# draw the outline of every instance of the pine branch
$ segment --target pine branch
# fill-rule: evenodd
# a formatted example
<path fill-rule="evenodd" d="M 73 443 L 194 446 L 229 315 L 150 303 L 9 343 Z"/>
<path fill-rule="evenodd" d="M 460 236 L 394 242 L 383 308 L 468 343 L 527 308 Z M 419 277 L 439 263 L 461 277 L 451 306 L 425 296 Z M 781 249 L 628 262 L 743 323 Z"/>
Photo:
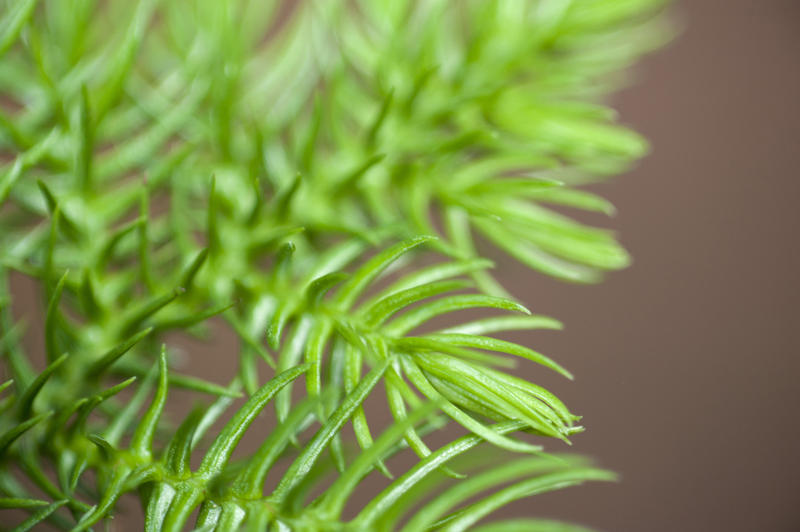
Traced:
<path fill-rule="evenodd" d="M 106 1 L 43 2 L 6 0 L 0 4 L 0 346 L 4 376 L 0 391 L 0 509 L 25 512 L 17 531 L 47 523 L 63 530 L 88 530 L 117 514 L 121 496 L 139 497 L 147 530 L 182 530 L 196 509 L 199 530 L 393 530 L 583 530 L 537 519 L 478 524 L 513 500 L 587 481 L 614 479 L 580 458 L 542 453 L 581 430 L 578 419 L 553 393 L 512 373 L 517 361 L 572 377 L 558 362 L 528 347 L 493 337 L 505 331 L 561 328 L 554 319 L 530 313 L 495 276 L 475 241 L 483 241 L 539 272 L 568 282 L 594 282 L 630 261 L 612 232 L 570 218 L 571 209 L 612 216 L 614 206 L 579 186 L 619 173 L 647 152 L 647 144 L 602 103 L 639 56 L 664 43 L 670 34 L 661 0 L 500 2 L 424 0 L 332 2 Z M 225 326 L 239 339 L 236 378 L 228 384 L 199 379 L 175 356 L 174 333 L 206 338 Z M 34 280 L 43 298 L 41 355 L 26 348 L 24 324 L 11 308 L 19 295 L 11 283 L 21 275 Z M 234 458 L 238 444 L 267 406 L 276 412 L 276 422 L 254 453 Z M 351 518 L 345 514 L 358 484 L 375 471 L 392 480 Z M 433 450 L 427 434 L 454 422 L 468 434 Z M 172 407 L 175 387 L 190 391 L 199 405 L 182 419 Z M 388 424 L 368 415 L 363 403 L 384 388 Z M 408 471 L 389 468 L 392 455 L 414 452 L 419 460 Z M 482 317 L 464 323 L 458 311 L 477 308 Z"/>

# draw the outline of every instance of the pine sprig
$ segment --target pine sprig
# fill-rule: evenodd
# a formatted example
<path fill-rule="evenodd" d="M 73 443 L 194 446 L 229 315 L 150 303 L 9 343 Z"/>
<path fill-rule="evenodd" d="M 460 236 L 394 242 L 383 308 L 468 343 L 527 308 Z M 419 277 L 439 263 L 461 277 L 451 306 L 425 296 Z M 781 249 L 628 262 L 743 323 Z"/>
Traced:
<path fill-rule="evenodd" d="M 449 2 L 435 0 L 322 2 L 172 0 L 47 2 L 5 0 L 0 8 L 0 346 L 4 376 L 0 394 L 0 513 L 16 509 L 17 531 L 47 524 L 63 530 L 89 530 L 118 513 L 120 497 L 139 497 L 147 530 L 443 530 L 583 530 L 545 520 L 530 519 L 478 524 L 513 500 L 587 481 L 614 479 L 580 457 L 543 454 L 553 438 L 568 442 L 580 420 L 552 392 L 512 374 L 517 361 L 572 377 L 558 362 L 526 346 L 495 338 L 498 332 L 561 327 L 554 319 L 530 313 L 494 276 L 476 241 L 485 241 L 540 273 L 572 282 L 593 282 L 630 260 L 611 232 L 570 218 L 570 208 L 611 216 L 613 206 L 578 186 L 620 172 L 647 151 L 646 142 L 622 125 L 602 102 L 634 60 L 669 37 L 660 0 Z M 234 332 L 239 341 L 236 376 L 230 384 L 199 379 L 175 355 L 175 333 L 208 337 L 210 319 Z M 24 344 L 25 324 L 12 309 L 20 276 L 34 279 L 43 297 L 41 358 Z M 267 407 L 275 411 L 276 422 L 254 453 L 239 457 L 236 446 Z M 351 515 L 355 488 L 376 471 L 388 477 L 387 485 Z M 466 435 L 434 450 L 425 436 L 453 421 Z M 190 391 L 199 405 L 182 418 L 171 406 L 174 388 Z M 368 416 L 363 404 L 384 389 L 385 421 Z M 389 459 L 403 451 L 417 454 L 415 466 L 395 471 Z M 458 311 L 478 308 L 483 317 L 464 323 Z"/>

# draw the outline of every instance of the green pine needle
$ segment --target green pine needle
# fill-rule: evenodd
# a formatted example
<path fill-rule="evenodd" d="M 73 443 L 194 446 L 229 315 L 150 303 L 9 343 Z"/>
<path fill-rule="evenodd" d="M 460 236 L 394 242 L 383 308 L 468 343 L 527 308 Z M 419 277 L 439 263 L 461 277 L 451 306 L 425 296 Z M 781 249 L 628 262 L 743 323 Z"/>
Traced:
<path fill-rule="evenodd" d="M 0 0 L 0 368 L 0 508 L 20 531 L 45 525 L 76 531 L 101 528 L 121 515 L 120 497 L 138 497 L 147 530 L 452 530 L 577 532 L 585 529 L 535 518 L 492 522 L 491 513 L 519 498 L 614 476 L 577 457 L 545 454 L 580 432 L 579 420 L 554 393 L 513 374 L 515 364 L 530 364 L 573 378 L 558 362 L 529 347 L 494 337 L 508 331 L 531 331 L 524 343 L 533 342 L 539 329 L 561 329 L 559 321 L 529 311 L 501 281 L 480 249 L 510 256 L 532 270 L 557 279 L 588 284 L 631 262 L 611 231 L 572 218 L 574 212 L 613 216 L 614 206 L 579 185 L 621 173 L 647 152 L 647 142 L 618 122 L 614 110 L 603 104 L 635 60 L 670 38 L 662 0 L 525 0 L 504 2 L 423 0 L 331 2 L 123 0 L 51 2 Z M 212 342 L 228 333 L 238 340 L 217 353 L 218 362 L 237 376 L 229 383 L 197 376 L 191 350 L 182 351 L 181 336 Z M 16 314 L 20 294 L 10 282 L 20 275 L 34 280 L 45 309 L 23 323 Z M 361 480 L 381 473 L 389 484 L 355 509 Z M 428 433 L 459 425 L 466 435 L 434 449 Z M 406 470 L 390 461 L 403 452 L 419 458 Z M 179 415 L 180 393 L 196 402 L 188 415 Z M 276 421 L 267 425 L 265 410 L 274 410 Z M 22 341 L 39 330 L 43 341 Z M 255 447 L 238 444 L 261 435 Z"/>

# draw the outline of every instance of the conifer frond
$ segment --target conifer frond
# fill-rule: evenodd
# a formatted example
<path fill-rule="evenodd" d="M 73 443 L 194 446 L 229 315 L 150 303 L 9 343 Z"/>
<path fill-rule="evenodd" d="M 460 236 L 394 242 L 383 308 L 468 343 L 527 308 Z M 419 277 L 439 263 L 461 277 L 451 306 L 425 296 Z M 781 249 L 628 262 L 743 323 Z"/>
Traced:
<path fill-rule="evenodd" d="M 581 430 L 578 420 L 554 393 L 514 375 L 515 364 L 529 364 L 573 378 L 558 362 L 533 349 L 495 336 L 509 330 L 560 329 L 559 321 L 531 312 L 494 278 L 491 262 L 479 254 L 481 240 L 543 274 L 572 282 L 593 282 L 630 261 L 611 231 L 573 220 L 571 209 L 613 215 L 613 205 L 579 186 L 619 173 L 647 151 L 646 141 L 622 125 L 603 100 L 637 58 L 669 38 L 662 0 L 511 0 L 502 2 L 429 0 L 326 2 L 171 0 L 45 2 L 0 0 L 0 354 L 0 512 L 15 512 L 18 531 L 46 524 L 65 530 L 89 530 L 118 513 L 120 497 L 139 497 L 147 530 L 391 530 L 578 531 L 582 529 L 535 518 L 483 524 L 493 511 L 517 499 L 580 483 L 614 478 L 579 457 L 543 453 Z M 195 377 L 190 356 L 179 356 L 181 335 L 206 339 L 224 326 L 238 338 L 238 354 L 219 353 L 237 376 L 227 383 Z M 42 315 L 24 318 L 41 326 L 43 353 L 30 352 L 12 284 L 22 277 L 32 278 L 42 296 Z M 253 453 L 242 455 L 236 448 L 267 409 L 276 420 Z M 363 478 L 383 473 L 385 486 L 352 514 L 354 493 Z M 458 424 L 467 434 L 432 450 L 428 433 Z M 198 404 L 185 416 L 173 409 L 175 388 L 190 391 Z M 367 415 L 365 400 L 385 394 L 384 416 Z M 406 471 L 391 466 L 397 453 L 415 453 L 418 462 Z M 477 309 L 480 317 L 463 320 L 464 309 Z"/>

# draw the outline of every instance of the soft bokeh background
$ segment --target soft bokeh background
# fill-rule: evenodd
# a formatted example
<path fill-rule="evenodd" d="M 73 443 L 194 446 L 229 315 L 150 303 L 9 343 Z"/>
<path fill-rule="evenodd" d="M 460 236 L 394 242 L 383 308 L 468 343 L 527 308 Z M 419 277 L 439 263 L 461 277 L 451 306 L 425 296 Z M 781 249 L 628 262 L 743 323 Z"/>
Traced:
<path fill-rule="evenodd" d="M 531 364 L 522 366 L 524 375 L 550 387 L 583 417 L 587 432 L 576 437 L 574 450 L 597 457 L 601 464 L 622 473 L 620 484 L 585 486 L 516 503 L 505 514 L 558 517 L 612 532 L 791 532 L 800 530 L 800 322 L 798 229 L 800 216 L 800 0 L 686 0 L 677 6 L 682 33 L 670 47 L 649 58 L 637 70 L 637 81 L 614 99 L 623 120 L 650 139 L 654 152 L 630 173 L 595 189 L 616 203 L 620 213 L 610 222 L 634 256 L 634 265 L 597 286 L 573 286 L 548 280 L 511 261 L 500 261 L 501 278 L 532 310 L 564 320 L 567 331 L 529 334 L 515 338 L 557 358 L 578 376 L 574 383 L 552 378 Z M 203 345 L 200 341 L 192 347 L 191 372 L 223 382 L 232 375 L 233 335 Z M 36 292 L 20 279 L 17 292 L 30 294 L 22 309 L 36 314 Z M 141 521 L 129 515 L 114 521 L 118 530 L 141 529 Z"/>
<path fill-rule="evenodd" d="M 623 120 L 644 134 L 653 144 L 653 153 L 629 174 L 596 189 L 615 202 L 620 214 L 611 222 L 634 257 L 634 265 L 595 287 L 571 287 L 530 276 L 523 268 L 510 262 L 501 266 L 520 297 L 536 311 L 547 312 L 567 322 L 566 332 L 538 336 L 531 343 L 565 363 L 577 376 L 575 383 L 552 386 L 583 417 L 588 432 L 576 438 L 576 449 L 598 457 L 603 464 L 623 473 L 621 485 L 589 486 L 515 506 L 514 513 L 533 511 L 566 517 L 610 531 L 744 531 L 800 531 L 800 322 L 798 231 L 800 227 L 800 3 L 796 0 L 686 0 L 677 6 L 683 30 L 677 41 L 639 66 L 636 83 L 615 98 Z"/>

